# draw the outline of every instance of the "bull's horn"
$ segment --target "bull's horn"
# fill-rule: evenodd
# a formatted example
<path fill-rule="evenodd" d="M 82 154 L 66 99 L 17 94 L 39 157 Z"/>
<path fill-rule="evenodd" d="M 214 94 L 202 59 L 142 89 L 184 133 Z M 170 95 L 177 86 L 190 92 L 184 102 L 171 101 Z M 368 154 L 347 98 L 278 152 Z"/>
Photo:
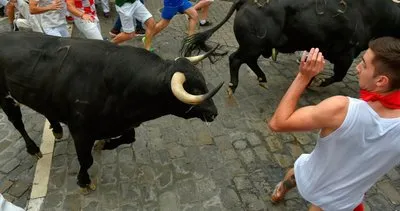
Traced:
<path fill-rule="evenodd" d="M 187 59 L 192 62 L 192 64 L 196 65 L 198 63 L 212 54 L 219 46 L 219 43 L 218 45 L 206 53 L 201 55 L 189 57 L 184 57 Z"/>
<path fill-rule="evenodd" d="M 277 60 L 278 51 L 274 48 L 272 48 L 272 59 L 275 63 Z"/>
<path fill-rule="evenodd" d="M 184 83 L 186 79 L 184 74 L 180 72 L 175 72 L 171 80 L 171 88 L 172 92 L 177 99 L 184 103 L 188 104 L 195 105 L 199 104 L 208 99 L 214 96 L 219 90 L 222 86 L 224 82 L 222 82 L 214 89 L 206 94 L 200 95 L 193 95 L 184 90 L 183 83 Z"/>

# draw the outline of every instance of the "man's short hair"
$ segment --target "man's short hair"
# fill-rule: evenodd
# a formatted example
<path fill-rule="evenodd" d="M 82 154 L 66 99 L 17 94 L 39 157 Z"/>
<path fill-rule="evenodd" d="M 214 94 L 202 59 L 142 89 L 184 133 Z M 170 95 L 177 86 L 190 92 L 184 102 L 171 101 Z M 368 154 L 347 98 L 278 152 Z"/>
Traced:
<path fill-rule="evenodd" d="M 386 75 L 389 79 L 389 89 L 391 90 L 400 89 L 400 39 L 392 37 L 380 37 L 369 42 L 369 47 L 373 52 L 375 56 L 372 62 L 375 66 L 375 75 Z"/>

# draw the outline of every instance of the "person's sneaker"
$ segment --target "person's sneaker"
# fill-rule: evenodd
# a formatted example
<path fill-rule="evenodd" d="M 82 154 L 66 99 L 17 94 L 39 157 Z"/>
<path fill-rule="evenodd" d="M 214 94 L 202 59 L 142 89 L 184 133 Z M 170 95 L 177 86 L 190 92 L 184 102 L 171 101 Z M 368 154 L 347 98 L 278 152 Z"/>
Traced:
<path fill-rule="evenodd" d="M 117 30 L 113 28 L 114 29 L 111 29 L 109 33 L 112 38 L 116 37 L 116 36 L 121 32 Z"/>
<path fill-rule="evenodd" d="M 202 24 L 200 21 L 199 25 L 202 26 L 210 26 L 213 24 L 211 22 L 207 21 L 206 22 Z"/>
<path fill-rule="evenodd" d="M 139 36 L 145 36 L 146 31 L 144 30 L 146 29 L 141 28 L 137 28 L 135 31 L 136 35 Z"/>
<path fill-rule="evenodd" d="M 104 16 L 105 18 L 109 18 L 110 17 L 110 13 L 108 12 L 104 12 Z"/>
<path fill-rule="evenodd" d="M 145 35 L 142 39 L 143 44 L 145 45 L 146 36 L 145 38 Z M 150 50 L 150 52 L 154 52 L 155 49 L 151 47 L 150 48 L 149 52 Z"/>

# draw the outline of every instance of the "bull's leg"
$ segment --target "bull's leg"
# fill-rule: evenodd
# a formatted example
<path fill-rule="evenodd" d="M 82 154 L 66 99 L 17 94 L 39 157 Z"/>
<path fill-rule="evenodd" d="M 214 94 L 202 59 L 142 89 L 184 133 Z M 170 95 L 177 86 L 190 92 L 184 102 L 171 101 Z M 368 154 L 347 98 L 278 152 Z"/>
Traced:
<path fill-rule="evenodd" d="M 240 47 L 238 50 L 234 52 L 229 56 L 230 74 L 230 81 L 229 85 L 228 94 L 230 97 L 234 93 L 238 85 L 239 79 L 239 70 L 244 61 L 242 59 L 240 55 Z"/>
<path fill-rule="evenodd" d="M 135 131 L 136 130 L 132 129 L 124 133 L 123 134 L 123 135 L 117 138 L 113 138 L 96 142 L 95 147 L 96 150 L 109 150 L 114 149 L 121 145 L 122 144 L 129 144 L 134 142 L 135 140 Z"/>
<path fill-rule="evenodd" d="M 257 62 L 257 58 L 259 57 L 252 57 L 250 61 L 246 62 L 246 63 L 257 76 L 258 81 L 260 86 L 267 89 L 267 80 L 265 75 L 259 66 Z"/>
<path fill-rule="evenodd" d="M 53 134 L 56 139 L 61 139 L 63 136 L 63 129 L 58 121 L 55 121 L 51 119 L 47 118 L 49 120 L 50 124 L 50 129 L 52 129 Z"/>
<path fill-rule="evenodd" d="M 38 158 L 42 158 L 42 153 L 41 153 L 39 148 L 29 136 L 26 131 L 24 125 L 22 121 L 22 116 L 21 111 L 19 105 L 13 98 L 9 97 L 5 97 L 0 101 L 0 105 L 7 116 L 9 120 L 19 132 L 22 136 L 25 142 L 27 150 L 28 153 Z"/>
<path fill-rule="evenodd" d="M 86 133 L 82 132 L 78 132 L 73 128 L 71 128 L 70 131 L 73 138 L 78 159 L 80 165 L 80 169 L 77 178 L 77 183 L 80 187 L 83 194 L 87 194 L 96 189 L 96 188 L 95 184 L 92 184 L 88 173 L 88 169 L 90 168 L 93 163 L 93 158 L 91 152 L 94 143 L 94 139 L 92 139 L 84 135 Z"/>
<path fill-rule="evenodd" d="M 313 81 L 312 86 L 314 86 L 314 84 L 321 87 L 325 87 L 333 83 L 342 81 L 343 79 L 346 75 L 353 61 L 353 57 L 351 55 L 345 54 L 341 56 L 341 57 L 334 61 L 334 68 L 333 70 L 334 74 L 333 76 L 329 78 L 323 79 L 322 78 L 320 82 L 314 82 Z"/>

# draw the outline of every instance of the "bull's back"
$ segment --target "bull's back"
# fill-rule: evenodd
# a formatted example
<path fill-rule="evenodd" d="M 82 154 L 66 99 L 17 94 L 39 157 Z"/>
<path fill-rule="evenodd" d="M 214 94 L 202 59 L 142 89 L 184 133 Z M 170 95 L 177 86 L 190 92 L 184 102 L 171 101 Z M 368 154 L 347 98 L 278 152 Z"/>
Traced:
<path fill-rule="evenodd" d="M 85 119 L 95 123 L 101 122 L 96 119 L 101 114 L 105 117 L 112 116 L 117 119 L 115 104 L 121 104 L 119 97 L 132 81 L 147 75 L 151 71 L 156 71 L 156 64 L 163 65 L 163 61 L 160 57 L 145 50 L 124 46 L 120 46 L 104 41 L 54 37 L 36 33 L 28 33 L 10 33 L 0 34 L 0 46 L 6 46 L 0 49 L 0 77 L 2 77 L 0 84 L 4 85 L 0 91 L 8 92 L 18 101 L 47 116 L 51 116 L 59 120 L 66 120 L 72 116 L 83 114 Z"/>
<path fill-rule="evenodd" d="M 9 94 L 19 102 L 47 116 L 51 116 L 57 119 L 65 119 L 67 114 L 73 107 L 72 103 L 73 99 L 84 101 L 87 96 L 96 97 L 92 94 L 99 92 L 99 84 L 102 76 L 101 72 L 105 65 L 102 61 L 106 58 L 103 50 L 98 50 L 105 45 L 96 42 L 84 41 L 77 39 L 62 38 L 44 35 L 39 33 L 19 32 L 17 33 L 8 33 L 0 34 L 0 70 L 0 81 L 2 88 L 3 96 Z M 59 112 L 64 111 L 65 116 Z"/>

